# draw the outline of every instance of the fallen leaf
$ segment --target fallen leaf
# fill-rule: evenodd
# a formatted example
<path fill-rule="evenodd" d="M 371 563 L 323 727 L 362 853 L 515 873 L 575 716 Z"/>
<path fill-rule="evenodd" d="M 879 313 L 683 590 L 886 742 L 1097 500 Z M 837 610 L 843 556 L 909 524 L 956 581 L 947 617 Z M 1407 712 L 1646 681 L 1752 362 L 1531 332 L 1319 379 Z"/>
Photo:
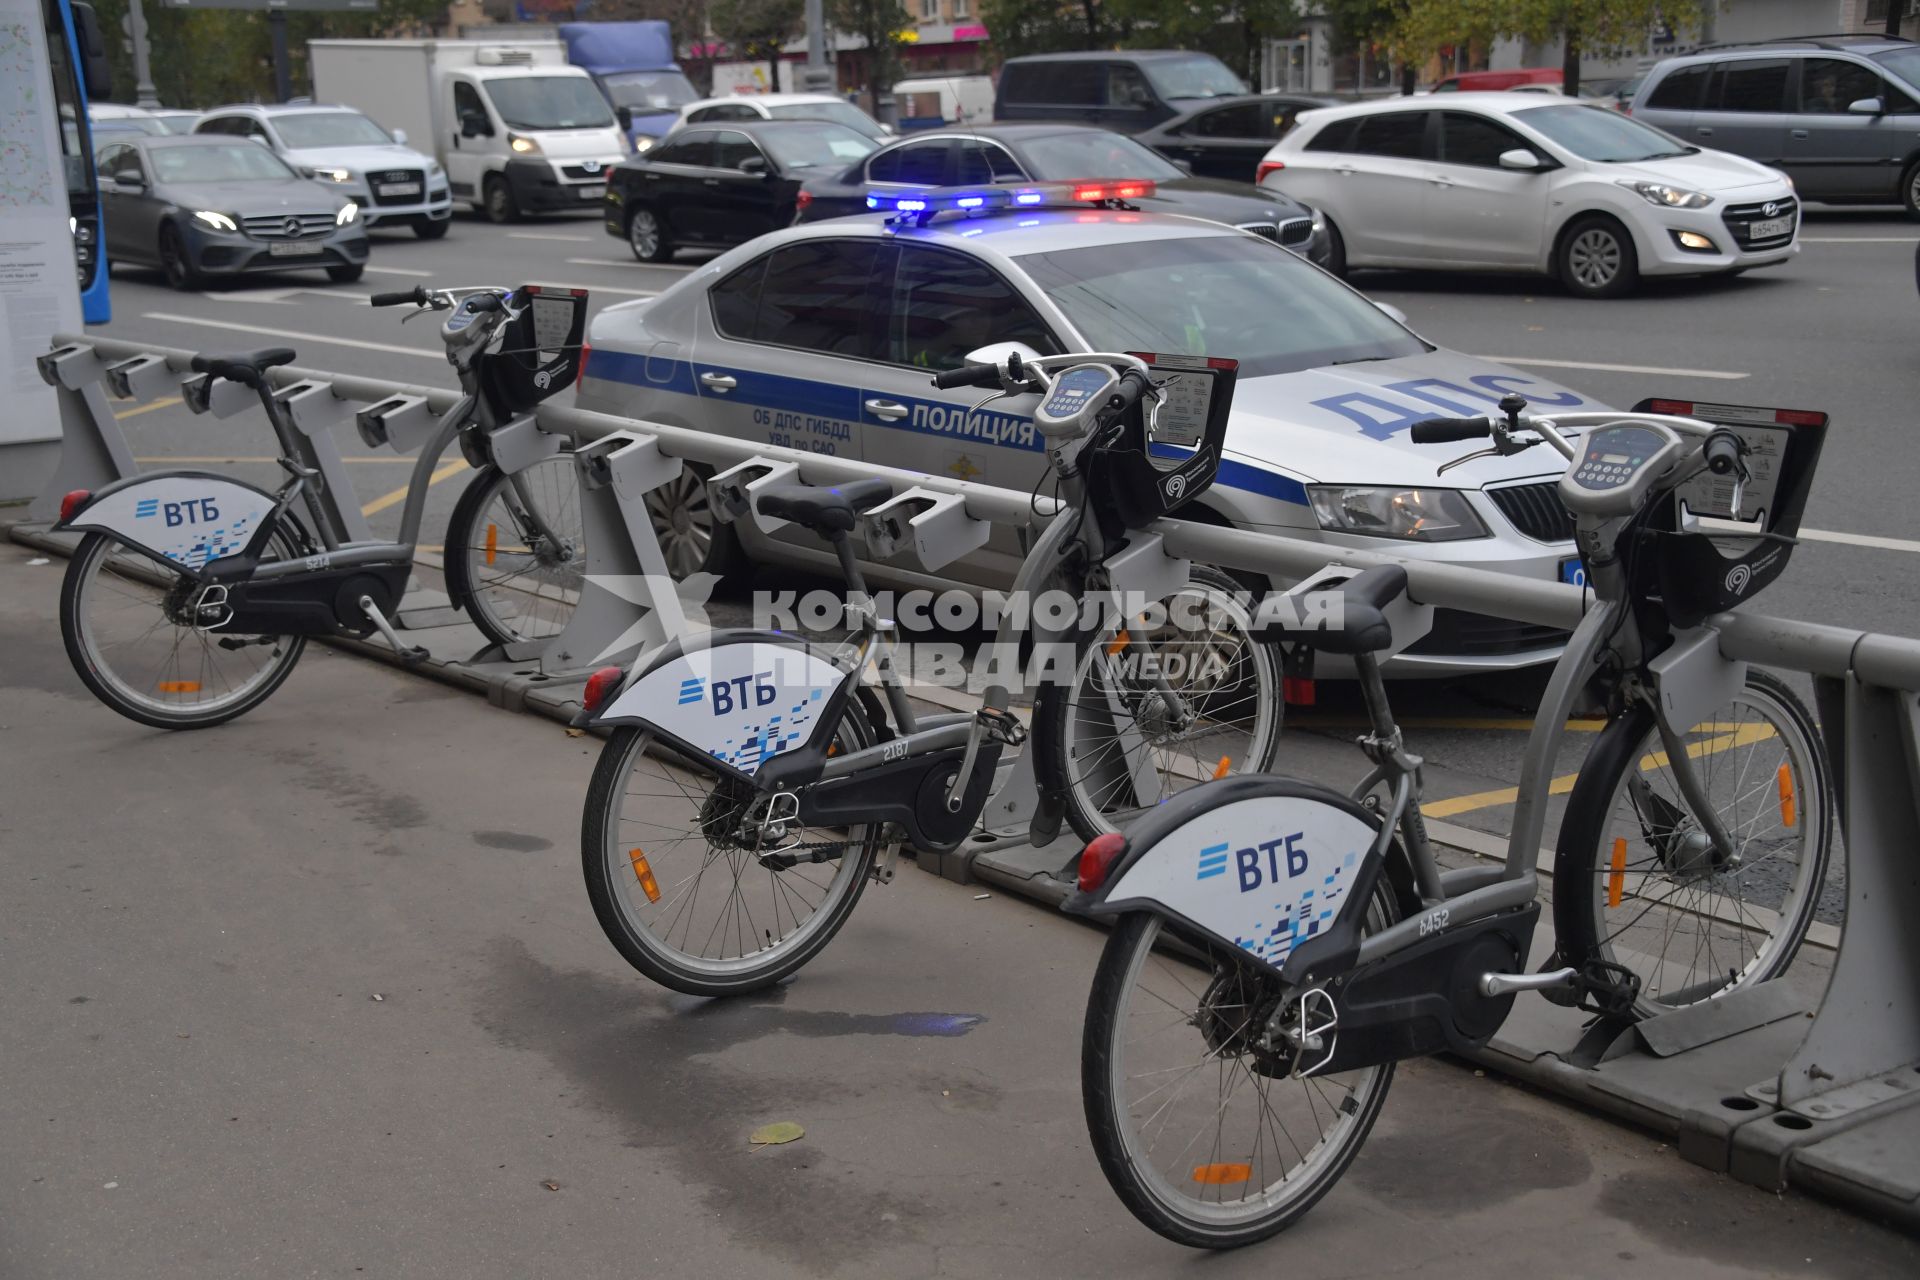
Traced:
<path fill-rule="evenodd" d="M 774 1145 L 789 1143 L 797 1140 L 803 1136 L 805 1131 L 801 1125 L 790 1121 L 781 1121 L 764 1126 L 750 1134 L 750 1143 L 757 1146 Z"/>
<path fill-rule="evenodd" d="M 564 729 L 566 736 L 576 738 L 584 736 L 586 731 L 584 729 L 573 727 L 568 727 Z"/>
<path fill-rule="evenodd" d="M 27 561 L 28 566 L 42 566 L 51 563 L 48 557 L 36 557 Z"/>
<path fill-rule="evenodd" d="M 549 1180 L 543 1180 L 541 1184 L 544 1188 L 550 1191 L 556 1191 L 560 1189 L 561 1185 L 557 1181 Z"/>
<path fill-rule="evenodd" d="M 384 1002 L 385 998 L 383 994 L 375 993 L 371 997 L 372 1001 L 377 1002 Z"/>

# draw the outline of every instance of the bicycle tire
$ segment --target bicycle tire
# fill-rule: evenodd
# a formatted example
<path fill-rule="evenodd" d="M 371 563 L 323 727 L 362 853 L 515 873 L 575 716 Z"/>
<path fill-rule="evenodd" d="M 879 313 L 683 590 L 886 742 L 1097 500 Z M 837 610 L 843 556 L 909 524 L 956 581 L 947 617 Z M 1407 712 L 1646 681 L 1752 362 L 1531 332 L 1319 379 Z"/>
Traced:
<path fill-rule="evenodd" d="M 91 609 L 104 560 L 124 544 L 107 533 L 90 532 L 81 540 L 67 566 L 60 595 L 60 626 L 67 655 L 83 684 L 105 705 L 126 718 L 151 727 L 172 730 L 204 729 L 228 722 L 261 704 L 284 683 L 306 647 L 304 635 L 256 637 L 272 646 L 268 662 L 235 690 L 228 681 L 229 696 L 210 699 L 197 710 L 190 704 L 173 704 L 152 696 L 143 696 L 108 656 Z M 208 660 L 218 656 L 207 632 L 176 626 L 164 633 L 157 622 L 143 632 L 140 641 L 171 636 L 170 656 L 141 685 L 179 696 L 200 692 L 208 682 Z M 129 612 L 140 612 L 144 595 L 158 591 L 159 596 L 145 603 L 162 610 L 165 595 L 187 580 L 174 566 L 129 549 L 128 573 L 121 575 L 128 583 L 139 583 L 142 590 L 120 592 L 129 600 Z M 272 558 L 287 558 L 306 554 L 310 546 L 298 524 L 284 514 L 267 541 Z M 189 636 L 197 641 L 187 651 L 200 657 L 192 678 L 188 678 L 179 653 Z M 149 650 L 166 646 L 161 638 Z"/>
<path fill-rule="evenodd" d="M 491 643 L 502 645 L 549 638 L 562 632 L 577 606 L 585 571 L 585 537 L 580 497 L 571 454 L 562 453 L 529 467 L 526 480 L 537 502 L 544 493 L 552 510 L 541 510 L 549 528 L 571 544 L 565 562 L 549 562 L 537 538 L 521 527 L 511 504 L 496 512 L 495 503 L 503 494 L 517 498 L 504 473 L 491 464 L 479 470 L 466 486 L 449 520 L 443 552 L 443 576 L 449 596 Z M 509 527 L 510 563 L 503 568 L 499 563 L 501 518 Z"/>
<path fill-rule="evenodd" d="M 1096 661 L 1109 633 L 1076 636 L 1075 679 L 1071 688 L 1055 681 L 1042 685 L 1035 698 L 1033 744 L 1036 774 L 1042 786 L 1064 796 L 1066 820 L 1082 841 L 1122 828 L 1128 813 L 1109 804 L 1114 784 L 1102 784 L 1098 795 L 1087 780 L 1094 771 L 1113 768 L 1113 743 L 1080 744 L 1080 707 L 1090 702 Z M 1255 641 L 1242 630 L 1230 670 L 1252 676 L 1244 694 L 1229 694 L 1233 706 L 1250 705 L 1255 715 L 1244 754 L 1227 772 L 1233 773 L 1269 772 L 1276 764 L 1284 718 L 1280 660 L 1276 647 Z M 1179 791 L 1222 774 L 1212 752 L 1196 748 L 1190 763 L 1165 752 L 1155 765 L 1159 775 L 1183 778 Z M 1211 567 L 1195 565 L 1188 589 L 1204 591 L 1208 599 L 1223 604 L 1244 595 L 1246 589 L 1229 574 Z M 1246 626 L 1245 610 L 1236 605 L 1231 614 L 1237 626 Z M 1129 752 L 1121 745 L 1119 755 L 1124 762 Z M 1148 743 L 1148 749 L 1160 752 L 1158 744 Z"/>
<path fill-rule="evenodd" d="M 1278 1125 L 1273 1149 L 1279 1156 L 1282 1137 L 1301 1155 L 1301 1168 L 1266 1187 L 1262 1201 L 1236 1214 L 1222 1198 L 1209 1209 L 1203 1194 L 1182 1204 L 1171 1181 L 1153 1166 L 1151 1141 L 1142 1152 L 1130 1111 L 1171 1086 L 1161 1083 L 1135 1104 L 1128 1103 L 1124 1078 L 1128 1053 L 1140 1053 L 1154 1042 L 1126 1025 L 1125 1013 L 1134 979 L 1150 961 L 1162 922 L 1150 913 L 1137 912 L 1121 917 L 1103 950 L 1089 995 L 1082 1047 L 1082 1094 L 1090 1138 L 1104 1175 L 1120 1200 L 1139 1221 L 1163 1237 L 1189 1247 L 1220 1250 L 1258 1243 L 1293 1225 L 1339 1181 L 1359 1151 L 1383 1107 L 1397 1064 L 1390 1062 L 1348 1073 L 1357 1083 L 1347 1094 L 1352 1110 L 1328 1096 L 1315 1077 L 1300 1087 L 1320 1094 L 1335 1132 L 1302 1151 L 1264 1092 L 1260 1093 L 1257 1128 Z M 1159 1035 L 1190 1034 L 1207 1053 L 1199 1063 L 1235 1061 L 1255 1090 L 1292 1077 L 1260 1076 L 1216 1047 L 1199 1026 L 1209 1015 L 1205 997 L 1221 987 L 1220 966 L 1244 972 L 1243 960 L 1207 956 L 1217 969 L 1191 1020 L 1164 1026 Z M 1191 1181 L 1204 1185 L 1202 1170 L 1265 1170 L 1258 1136 L 1250 1152 L 1241 1144 L 1229 1145 L 1217 1134 L 1211 1154 L 1252 1159 L 1212 1162 L 1192 1169 Z M 1171 1142 L 1182 1135 L 1172 1112 L 1192 1073 L 1140 1123 L 1143 1128 L 1159 1120 L 1158 1140 L 1173 1128 Z M 1374 928 L 1393 919 L 1391 892 L 1383 881 L 1374 898 Z M 1236 1076 L 1213 1115 L 1219 1127 L 1241 1077 Z M 1180 1068 L 1141 1072 L 1142 1080 L 1164 1076 Z M 1167 1023 L 1166 1010 L 1156 1003 L 1157 1022 Z M 1207 1114 L 1203 1088 L 1196 1114 Z M 1192 1141 L 1173 1157 L 1176 1163 L 1194 1146 Z"/>
<path fill-rule="evenodd" d="M 630 851 L 627 835 L 618 801 L 629 794 L 628 780 L 654 743 L 650 732 L 638 725 L 618 726 L 600 752 L 583 813 L 582 860 L 589 900 L 604 933 L 624 958 L 652 981 L 685 994 L 713 997 L 742 994 L 768 987 L 807 964 L 829 943 L 848 918 L 864 890 L 882 840 L 878 827 L 868 827 L 834 859 L 834 875 L 823 890 L 804 923 L 795 916 L 795 930 L 751 956 L 705 958 L 670 944 L 675 917 L 666 919 L 665 939 L 636 914 L 628 890 L 645 866 L 650 879 L 661 852 Z M 701 859 L 685 912 L 697 920 L 700 879 L 719 854 L 742 854 L 727 861 L 735 873 L 731 894 L 740 895 L 741 872 L 753 859 L 752 853 L 719 845 L 704 837 L 721 796 L 717 787 L 701 794 L 688 839 L 707 847 L 686 852 Z M 684 772 L 702 771 L 721 784 L 725 776 L 701 761 L 661 747 L 655 757 Z M 850 748 L 872 740 L 863 713 L 849 706 L 841 727 Z M 807 891 L 769 871 L 772 902 L 792 908 L 795 894 L 803 900 Z M 640 826 L 668 830 L 688 828 L 685 817 L 649 804 L 647 812 L 668 821 L 638 820 Z M 757 937 L 762 926 L 747 907 L 746 918 Z M 696 797 L 681 786 L 682 798 L 692 807 Z M 774 905 L 771 919 L 779 925 L 779 905 Z M 682 883 L 672 881 L 665 889 L 676 892 Z"/>
<path fill-rule="evenodd" d="M 1556 850 L 1553 911 L 1562 961 L 1577 968 L 1597 959 L 1625 965 L 1642 978 L 1634 1013 L 1644 1018 L 1770 980 L 1786 970 L 1815 918 L 1831 852 L 1834 804 L 1830 771 L 1813 717 L 1782 679 L 1756 668 L 1736 700 L 1754 708 L 1761 722 L 1749 728 L 1738 718 L 1705 722 L 1710 737 L 1689 752 L 1704 761 L 1779 739 L 1785 759 L 1750 751 L 1730 802 L 1755 799 L 1754 809 L 1793 817 L 1801 849 L 1780 911 L 1732 899 L 1725 876 L 1767 893 L 1778 873 L 1756 871 L 1772 854 L 1749 860 L 1744 852 L 1768 835 L 1738 810 L 1721 820 L 1743 833 L 1739 868 L 1713 869 L 1699 879 L 1684 868 L 1679 879 L 1670 874 L 1687 817 L 1676 787 L 1650 801 L 1626 790 L 1628 767 L 1638 766 L 1636 777 L 1664 771 L 1652 710 L 1638 703 L 1606 725 L 1585 761 L 1568 801 Z M 1686 978 L 1701 972 L 1699 954 L 1704 951 L 1709 974 L 1718 976 L 1720 961 L 1741 958 L 1734 938 L 1754 932 L 1748 922 L 1768 926 L 1753 955 L 1716 986 L 1712 976 L 1672 987 L 1672 943 L 1688 951 Z M 1717 770 L 1701 765 L 1702 784 L 1714 795 L 1715 773 L 1723 780 L 1731 767 Z M 1648 895 L 1663 879 L 1677 889 L 1656 899 Z M 1644 924 L 1657 908 L 1677 920 Z M 1617 819 L 1623 797 L 1632 812 L 1632 823 Z M 1712 895 L 1734 902 L 1733 922 Z M 1706 886 L 1694 897 L 1678 898 L 1679 888 Z M 1662 949 L 1656 955 L 1643 949 L 1657 934 Z M 1781 768 L 1790 769 L 1791 791 L 1779 781 Z"/>

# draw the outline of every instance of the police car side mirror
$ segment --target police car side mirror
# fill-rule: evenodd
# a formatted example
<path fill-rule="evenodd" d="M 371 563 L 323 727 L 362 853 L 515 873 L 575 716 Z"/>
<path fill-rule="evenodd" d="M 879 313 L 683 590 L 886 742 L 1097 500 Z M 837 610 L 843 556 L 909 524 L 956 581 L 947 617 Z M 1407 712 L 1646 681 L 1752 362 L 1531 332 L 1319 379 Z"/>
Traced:
<path fill-rule="evenodd" d="M 1409 319 L 1405 312 L 1392 304 L 1375 300 L 1374 306 L 1396 322 L 1404 326 L 1409 325 Z"/>
<path fill-rule="evenodd" d="M 1041 359 L 1041 354 L 1025 343 L 1014 341 L 987 344 L 966 354 L 966 362 L 973 364 L 988 364 L 1004 366 L 1009 355 L 1018 353 L 1023 364 Z"/>

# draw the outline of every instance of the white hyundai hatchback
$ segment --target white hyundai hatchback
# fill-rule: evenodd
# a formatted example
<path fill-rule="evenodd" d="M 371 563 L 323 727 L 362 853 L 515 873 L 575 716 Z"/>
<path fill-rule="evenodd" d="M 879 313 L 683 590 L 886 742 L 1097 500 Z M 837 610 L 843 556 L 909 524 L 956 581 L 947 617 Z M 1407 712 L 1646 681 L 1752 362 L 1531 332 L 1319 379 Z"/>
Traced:
<path fill-rule="evenodd" d="M 1543 100 L 1537 95 L 1492 92 L 1382 101 L 1306 112 L 1259 166 L 1259 182 L 1323 211 L 1330 243 L 1330 270 L 1365 267 L 1495 270 L 1552 274 L 1577 296 L 1612 297 L 1629 293 L 1642 276 L 1730 273 L 1784 262 L 1798 252 L 1799 209 L 1790 180 L 1775 169 L 1738 156 L 1695 147 L 1619 113 L 1571 100 Z"/>

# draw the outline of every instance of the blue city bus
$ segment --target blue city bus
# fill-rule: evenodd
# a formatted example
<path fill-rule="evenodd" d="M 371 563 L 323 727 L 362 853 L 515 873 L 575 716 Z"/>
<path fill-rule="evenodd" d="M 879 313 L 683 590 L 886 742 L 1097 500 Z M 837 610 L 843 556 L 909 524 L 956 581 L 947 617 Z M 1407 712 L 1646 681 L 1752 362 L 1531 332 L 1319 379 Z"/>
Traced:
<path fill-rule="evenodd" d="M 94 325 L 110 320 L 108 269 L 103 248 L 100 205 L 87 105 L 90 97 L 102 97 L 111 92 L 111 73 L 104 41 L 92 6 L 79 0 L 41 0 L 50 64 L 54 109 L 58 112 L 61 154 L 83 320 Z"/>

